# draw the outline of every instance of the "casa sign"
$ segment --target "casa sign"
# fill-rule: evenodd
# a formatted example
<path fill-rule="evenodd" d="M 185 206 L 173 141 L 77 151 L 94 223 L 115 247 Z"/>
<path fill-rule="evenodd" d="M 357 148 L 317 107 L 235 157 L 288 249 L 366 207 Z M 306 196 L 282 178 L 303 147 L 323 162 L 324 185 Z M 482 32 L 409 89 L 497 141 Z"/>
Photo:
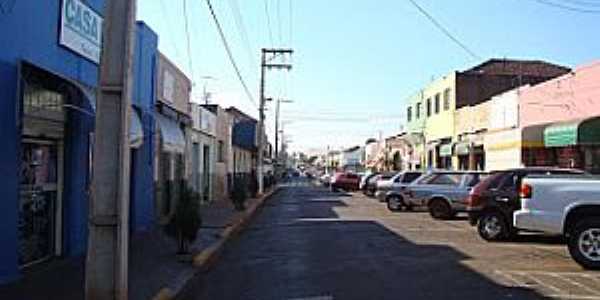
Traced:
<path fill-rule="evenodd" d="M 100 62 L 100 58 L 102 39 L 102 30 L 103 18 L 97 13 L 85 4 L 79 0 L 63 0 L 61 10 L 60 33 L 60 45 L 68 48 L 78 54 L 88 59 L 97 64 Z"/>

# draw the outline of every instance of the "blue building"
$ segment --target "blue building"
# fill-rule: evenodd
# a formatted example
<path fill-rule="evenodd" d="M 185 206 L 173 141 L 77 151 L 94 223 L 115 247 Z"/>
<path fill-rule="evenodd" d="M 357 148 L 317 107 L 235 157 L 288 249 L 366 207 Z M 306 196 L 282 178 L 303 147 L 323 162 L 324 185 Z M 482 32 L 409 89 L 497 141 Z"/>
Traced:
<path fill-rule="evenodd" d="M 87 222 L 95 111 L 95 98 L 97 87 L 101 44 L 103 0 L 52 0 L 48 1 L 21 0 L 3 2 L 0 14 L 0 138 L 3 142 L 0 152 L 0 220 L 0 284 L 18 279 L 23 268 L 33 268 L 40 263 L 56 257 L 70 257 L 84 255 L 87 242 Z M 153 147 L 154 67 L 156 59 L 157 36 L 145 25 L 139 22 L 137 33 L 134 100 L 130 134 L 132 145 L 132 228 L 142 230 L 149 228 L 152 223 L 153 187 L 152 181 L 153 159 Z"/>

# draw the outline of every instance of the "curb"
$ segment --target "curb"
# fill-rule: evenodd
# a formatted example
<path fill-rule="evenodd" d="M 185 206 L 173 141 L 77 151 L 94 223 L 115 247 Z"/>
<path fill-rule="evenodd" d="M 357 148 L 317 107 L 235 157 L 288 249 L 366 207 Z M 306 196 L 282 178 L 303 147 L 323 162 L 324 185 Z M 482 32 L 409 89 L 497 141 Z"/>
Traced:
<path fill-rule="evenodd" d="M 189 276 L 183 283 L 176 285 L 178 286 L 174 289 L 167 287 L 161 289 L 151 300 L 174 300 L 182 292 L 189 281 L 194 278 L 196 274 L 207 271 L 215 264 L 228 241 L 229 241 L 245 228 L 245 227 L 267 200 L 279 190 L 279 186 L 277 186 L 270 191 L 266 193 L 254 203 L 248 207 L 242 214 L 241 218 L 221 231 L 219 240 L 214 243 L 199 253 L 194 255 L 192 260 L 192 264 L 195 269 L 193 276 Z"/>

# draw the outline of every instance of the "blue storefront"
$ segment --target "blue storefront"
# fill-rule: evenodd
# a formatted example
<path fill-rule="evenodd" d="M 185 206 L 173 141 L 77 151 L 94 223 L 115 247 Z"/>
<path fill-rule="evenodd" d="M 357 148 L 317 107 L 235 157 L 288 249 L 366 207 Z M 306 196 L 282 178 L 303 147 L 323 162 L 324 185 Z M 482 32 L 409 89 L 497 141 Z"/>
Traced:
<path fill-rule="evenodd" d="M 103 0 L 89 0 L 84 3 L 76 0 L 53 1 L 20 0 L 3 2 L 0 12 L 0 135 L 3 144 L 0 150 L 0 240 L 0 283 L 12 281 L 19 277 L 22 269 L 32 267 L 55 257 L 70 257 L 83 255 L 86 251 L 88 202 L 93 139 L 95 96 L 98 83 L 98 68 Z M 145 24 L 138 23 L 136 52 L 135 79 L 131 136 L 132 144 L 132 228 L 139 231 L 149 228 L 153 221 L 153 186 L 152 182 L 153 148 L 154 67 L 156 59 L 157 36 Z"/>

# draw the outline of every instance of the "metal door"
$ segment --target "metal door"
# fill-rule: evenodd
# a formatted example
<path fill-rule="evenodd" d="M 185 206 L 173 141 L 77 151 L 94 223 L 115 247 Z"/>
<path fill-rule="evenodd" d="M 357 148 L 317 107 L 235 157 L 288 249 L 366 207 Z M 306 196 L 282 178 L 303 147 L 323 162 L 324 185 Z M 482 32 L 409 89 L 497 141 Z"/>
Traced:
<path fill-rule="evenodd" d="M 19 211 L 18 231 L 19 237 L 19 264 L 24 266 L 48 259 L 54 255 L 57 226 L 57 209 L 59 193 L 59 149 L 56 142 L 34 142 L 24 141 L 22 144 L 20 184 Z"/>

